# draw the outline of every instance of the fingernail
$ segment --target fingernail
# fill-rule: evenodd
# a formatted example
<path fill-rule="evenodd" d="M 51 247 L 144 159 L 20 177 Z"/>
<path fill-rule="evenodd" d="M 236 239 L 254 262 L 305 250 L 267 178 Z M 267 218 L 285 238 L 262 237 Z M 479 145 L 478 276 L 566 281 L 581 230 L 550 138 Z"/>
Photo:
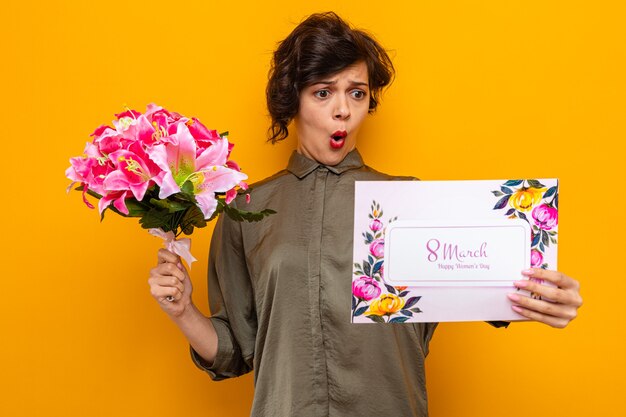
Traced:
<path fill-rule="evenodd" d="M 521 297 L 516 294 L 510 293 L 507 295 L 509 299 L 515 302 L 519 302 Z"/>
<path fill-rule="evenodd" d="M 532 275 L 533 273 L 533 269 L 531 268 L 527 269 L 522 270 L 522 274 L 527 275 Z"/>
<path fill-rule="evenodd" d="M 516 281 L 515 280 L 514 285 L 519 288 L 524 288 L 528 286 L 528 281 L 524 280 L 520 280 L 522 281 Z"/>
<path fill-rule="evenodd" d="M 515 312 L 520 313 L 523 311 L 519 306 L 513 305 L 511 307 Z"/>

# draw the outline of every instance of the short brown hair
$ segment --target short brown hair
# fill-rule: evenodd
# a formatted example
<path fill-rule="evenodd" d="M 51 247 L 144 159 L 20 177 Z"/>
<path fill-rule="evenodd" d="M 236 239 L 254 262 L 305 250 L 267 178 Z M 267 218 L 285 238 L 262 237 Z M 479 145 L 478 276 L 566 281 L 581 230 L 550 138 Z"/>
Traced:
<path fill-rule="evenodd" d="M 268 131 L 268 141 L 274 143 L 288 137 L 288 126 L 299 110 L 299 97 L 302 89 L 329 75 L 334 74 L 360 61 L 365 61 L 368 71 L 370 93 L 369 112 L 374 112 L 379 102 L 382 90 L 392 82 L 395 71 L 389 56 L 382 46 L 370 35 L 361 30 L 353 28 L 333 12 L 311 14 L 301 22 L 278 46 L 273 55 L 266 92 L 267 105 L 271 119 L 271 125 Z"/>

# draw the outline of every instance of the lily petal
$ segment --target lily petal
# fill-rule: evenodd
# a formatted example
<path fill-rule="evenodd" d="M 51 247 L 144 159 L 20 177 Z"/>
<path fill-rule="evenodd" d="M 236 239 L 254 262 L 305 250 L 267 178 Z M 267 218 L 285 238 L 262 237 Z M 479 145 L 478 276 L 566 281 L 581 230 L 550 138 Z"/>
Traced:
<path fill-rule="evenodd" d="M 196 170 L 203 170 L 210 166 L 220 166 L 226 164 L 229 151 L 229 144 L 227 138 L 222 138 L 217 140 L 210 146 L 203 151 L 198 157 L 196 163 Z"/>
<path fill-rule="evenodd" d="M 171 136 L 178 145 L 171 144 L 166 148 L 168 169 L 172 175 L 180 186 L 196 169 L 196 145 L 193 137 L 184 123 L 179 123 L 176 134 Z M 164 169 L 156 160 L 155 162 L 163 169 Z"/>
<path fill-rule="evenodd" d="M 225 200 L 226 204 L 230 204 L 237 195 L 237 193 L 236 189 L 232 188 L 226 192 Z"/>
<path fill-rule="evenodd" d="M 247 178 L 246 174 L 221 166 L 217 166 L 212 169 L 201 171 L 204 179 L 196 185 L 196 194 L 220 192 L 226 192 Z"/>
<path fill-rule="evenodd" d="M 143 200 L 143 198 L 149 186 L 150 182 L 151 181 L 147 181 L 139 184 L 130 184 L 130 189 L 133 194 L 134 197 L 139 201 Z"/>
<path fill-rule="evenodd" d="M 160 188 L 159 193 L 159 198 L 162 199 L 166 198 L 171 195 L 180 192 L 180 188 L 174 179 L 171 172 L 167 171 L 168 172 L 162 172 L 159 176 L 155 177 L 155 181 Z"/>
<path fill-rule="evenodd" d="M 123 193 L 122 195 L 113 201 L 113 204 L 115 208 L 119 211 L 124 214 L 129 214 L 129 211 L 125 203 L 126 195 L 126 193 Z"/>
<path fill-rule="evenodd" d="M 209 219 L 215 211 L 217 207 L 217 202 L 213 193 L 206 193 L 204 194 L 196 195 L 196 199 L 199 207 L 203 214 L 205 219 Z"/>
<path fill-rule="evenodd" d="M 129 190 L 130 186 L 129 182 L 127 178 L 124 173 L 118 170 L 115 170 L 108 174 L 104 180 L 103 185 L 105 190 L 110 191 L 118 191 Z"/>

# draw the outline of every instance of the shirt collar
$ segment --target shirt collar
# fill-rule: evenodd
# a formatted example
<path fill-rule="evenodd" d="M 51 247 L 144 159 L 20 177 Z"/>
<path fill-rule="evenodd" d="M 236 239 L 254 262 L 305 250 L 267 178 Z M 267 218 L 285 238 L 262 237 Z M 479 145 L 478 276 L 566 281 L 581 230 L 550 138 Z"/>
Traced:
<path fill-rule="evenodd" d="M 319 167 L 325 167 L 330 171 L 338 175 L 348 170 L 362 167 L 364 164 L 360 154 L 356 149 L 354 149 L 346 155 L 346 156 L 339 164 L 332 166 L 325 165 L 310 159 L 301 154 L 296 151 L 293 152 L 288 163 L 287 169 L 301 180 L 303 178 Z"/>

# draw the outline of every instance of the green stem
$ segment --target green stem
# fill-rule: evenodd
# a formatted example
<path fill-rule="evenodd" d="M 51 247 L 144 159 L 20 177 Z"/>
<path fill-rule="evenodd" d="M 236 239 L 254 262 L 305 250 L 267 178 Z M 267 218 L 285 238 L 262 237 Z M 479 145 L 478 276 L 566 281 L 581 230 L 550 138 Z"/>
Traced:
<path fill-rule="evenodd" d="M 175 237 L 178 237 L 182 232 L 183 228 L 180 223 L 188 209 L 186 209 L 175 213 L 175 214 L 172 218 L 170 225 L 171 230 L 175 233 Z"/>
<path fill-rule="evenodd" d="M 351 322 L 354 323 L 354 320 L 355 314 L 358 308 L 362 301 L 360 298 L 352 313 L 352 317 Z"/>

